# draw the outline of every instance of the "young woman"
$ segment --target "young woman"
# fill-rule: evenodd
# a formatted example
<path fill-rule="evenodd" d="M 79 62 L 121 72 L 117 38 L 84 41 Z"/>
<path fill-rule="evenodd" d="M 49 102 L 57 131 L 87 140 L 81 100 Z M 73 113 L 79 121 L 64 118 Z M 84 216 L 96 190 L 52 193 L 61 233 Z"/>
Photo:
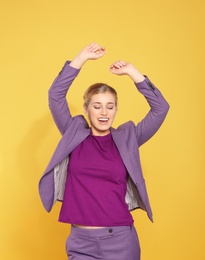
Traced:
<path fill-rule="evenodd" d="M 111 127 L 117 111 L 117 92 L 111 87 L 102 83 L 94 84 L 87 89 L 84 96 L 84 110 L 89 120 L 89 125 L 82 115 L 72 117 L 66 100 L 67 91 L 85 63 L 89 60 L 95 60 L 101 58 L 106 52 L 105 48 L 97 44 L 93 43 L 84 48 L 71 62 L 66 62 L 63 68 L 49 90 L 49 105 L 55 122 L 62 135 L 61 139 L 47 168 L 39 183 L 40 196 L 46 210 L 50 211 L 56 200 L 62 201 L 62 206 L 59 221 L 71 224 L 71 232 L 66 243 L 66 247 L 69 260 L 87 260 L 92 259 L 115 260 L 140 260 L 140 247 L 137 234 L 133 224 L 133 218 L 129 211 L 139 208 L 145 210 L 152 222 L 152 213 L 141 168 L 139 154 L 139 147 L 155 134 L 161 125 L 168 111 L 169 106 L 158 89 L 131 64 L 123 61 L 117 61 L 110 66 L 110 72 L 117 75 L 128 75 L 134 83 L 138 91 L 145 97 L 151 108 L 143 120 L 136 125 L 131 121 L 124 123 L 116 129 Z"/>

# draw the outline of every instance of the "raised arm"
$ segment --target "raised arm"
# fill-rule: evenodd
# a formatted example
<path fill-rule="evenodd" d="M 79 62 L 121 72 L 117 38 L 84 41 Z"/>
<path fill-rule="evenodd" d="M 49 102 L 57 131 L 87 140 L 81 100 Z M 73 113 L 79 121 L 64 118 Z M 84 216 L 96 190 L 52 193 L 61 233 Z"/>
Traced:
<path fill-rule="evenodd" d="M 128 75 L 134 82 L 136 86 L 140 93 L 144 95 L 150 107 L 150 111 L 147 114 L 142 121 L 139 122 L 136 126 L 136 135 L 138 142 L 139 146 L 143 144 L 155 134 L 160 127 L 164 120 L 169 109 L 169 105 L 162 95 L 160 91 L 154 86 L 149 79 L 141 74 L 132 64 L 122 61 L 117 61 L 110 66 L 110 70 L 113 74 L 120 75 Z"/>
<path fill-rule="evenodd" d="M 73 119 L 71 115 L 66 99 L 66 95 L 70 86 L 78 74 L 83 65 L 89 60 L 95 60 L 101 58 L 105 53 L 105 48 L 95 43 L 92 43 L 81 50 L 79 53 L 71 62 L 67 61 L 59 74 L 53 83 L 49 90 L 49 105 L 52 115 L 57 126 L 62 135 L 73 121 Z"/>
<path fill-rule="evenodd" d="M 84 65 L 86 61 L 91 60 L 95 60 L 101 58 L 106 52 L 105 48 L 95 43 L 93 43 L 87 46 L 71 61 L 70 66 L 75 67 L 73 68 L 79 69 Z"/>

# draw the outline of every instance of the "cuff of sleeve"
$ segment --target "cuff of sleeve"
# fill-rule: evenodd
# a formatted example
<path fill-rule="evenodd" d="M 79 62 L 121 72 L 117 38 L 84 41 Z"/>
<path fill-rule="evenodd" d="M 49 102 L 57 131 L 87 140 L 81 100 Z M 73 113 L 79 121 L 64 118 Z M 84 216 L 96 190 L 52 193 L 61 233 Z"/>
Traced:
<path fill-rule="evenodd" d="M 71 61 L 67 60 L 69 61 L 66 61 L 62 69 L 59 74 L 63 73 L 61 72 L 65 73 L 69 72 L 70 76 L 71 75 L 77 76 L 80 71 L 80 69 L 75 68 L 69 65 Z"/>
<path fill-rule="evenodd" d="M 135 83 L 136 87 L 140 90 L 141 89 L 147 88 L 147 87 L 153 91 L 155 90 L 155 87 L 146 75 L 144 75 L 145 79 L 141 82 L 137 83 Z"/>

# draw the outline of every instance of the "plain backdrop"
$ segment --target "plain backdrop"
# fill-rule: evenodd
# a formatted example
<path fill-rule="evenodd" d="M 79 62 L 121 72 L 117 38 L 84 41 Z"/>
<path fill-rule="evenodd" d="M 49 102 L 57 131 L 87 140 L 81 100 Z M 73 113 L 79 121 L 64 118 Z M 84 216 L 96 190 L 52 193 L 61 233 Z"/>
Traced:
<path fill-rule="evenodd" d="M 140 149 L 143 170 L 154 215 L 154 225 L 149 221 L 145 213 L 140 210 L 132 212 L 140 239 L 142 251 L 142 260 L 198 260 L 205 259 L 204 245 L 205 217 L 204 201 L 205 195 L 204 184 L 205 180 L 204 171 L 205 138 L 204 107 L 205 90 L 203 82 L 204 66 L 205 27 L 204 23 L 205 1 L 166 0 L 144 1 L 134 0 L 120 1 L 112 0 L 97 1 L 91 0 L 84 1 L 54 0 L 19 1 L 10 0 L 1 2 L 0 27 L 0 94 L 0 253 L 0 260 L 59 260 L 67 259 L 65 251 L 65 242 L 70 230 L 70 226 L 58 222 L 60 204 L 56 205 L 51 213 L 47 213 L 42 206 L 38 193 L 38 182 L 47 165 L 60 138 L 58 131 L 54 124 L 48 108 L 47 91 L 66 60 L 72 59 L 84 46 L 92 42 L 97 42 L 107 48 L 107 54 L 101 60 L 88 62 L 74 83 L 69 93 L 68 98 L 73 116 L 82 112 L 82 95 L 88 86 L 96 82 L 105 82 L 115 87 L 119 95 L 119 108 L 114 127 L 128 120 L 139 122 L 147 112 L 149 108 L 143 97 L 136 90 L 131 80 L 127 76 L 119 77 L 110 73 L 108 69 L 110 64 L 119 59 L 131 62 L 143 73 L 147 75 L 162 92 L 168 101 L 171 107 L 166 120 L 156 135 Z"/>

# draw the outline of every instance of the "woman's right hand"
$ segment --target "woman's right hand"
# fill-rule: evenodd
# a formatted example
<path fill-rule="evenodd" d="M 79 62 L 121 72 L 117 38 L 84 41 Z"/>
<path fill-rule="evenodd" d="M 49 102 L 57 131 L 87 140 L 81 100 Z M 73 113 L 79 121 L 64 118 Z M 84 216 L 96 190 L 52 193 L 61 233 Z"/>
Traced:
<path fill-rule="evenodd" d="M 80 69 L 87 60 L 95 60 L 100 58 L 105 55 L 106 51 L 104 47 L 95 43 L 91 43 L 91 44 L 82 49 L 78 55 L 71 61 L 70 66 L 74 67 L 75 68 Z"/>

